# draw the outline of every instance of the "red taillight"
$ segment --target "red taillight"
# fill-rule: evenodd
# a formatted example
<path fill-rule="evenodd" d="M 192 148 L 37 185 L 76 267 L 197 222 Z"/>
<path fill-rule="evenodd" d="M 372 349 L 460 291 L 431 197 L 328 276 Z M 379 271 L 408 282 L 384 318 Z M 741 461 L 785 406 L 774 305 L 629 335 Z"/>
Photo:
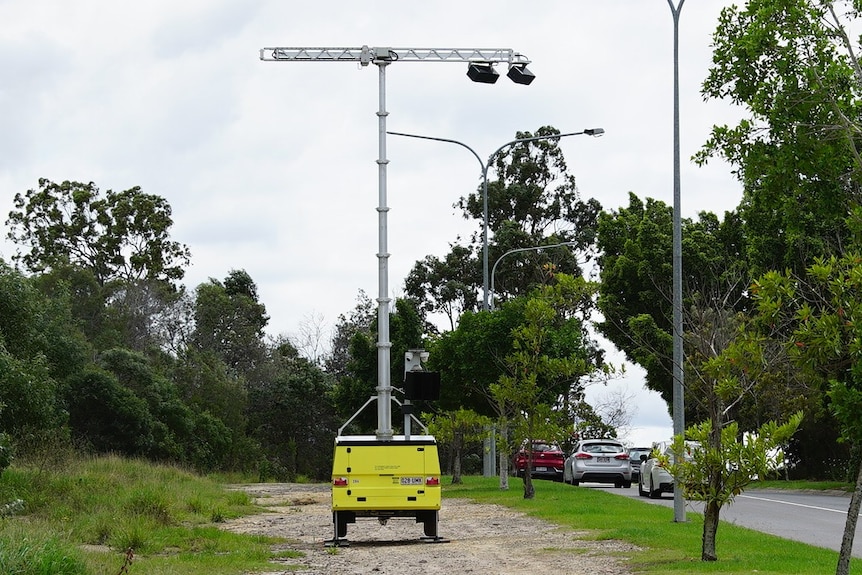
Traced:
<path fill-rule="evenodd" d="M 333 479 L 333 486 L 338 487 L 346 487 L 348 484 L 348 479 L 345 477 L 339 477 Z"/>
<path fill-rule="evenodd" d="M 627 460 L 629 459 L 629 455 L 624 453 L 623 454 L 619 454 L 614 457 L 615 459 L 620 460 Z"/>
<path fill-rule="evenodd" d="M 582 452 L 580 452 L 575 455 L 576 460 L 577 459 L 583 460 L 592 459 L 592 455 Z"/>
<path fill-rule="evenodd" d="M 426 477 L 426 481 L 425 482 L 426 486 L 437 486 L 440 484 L 439 477 Z"/>

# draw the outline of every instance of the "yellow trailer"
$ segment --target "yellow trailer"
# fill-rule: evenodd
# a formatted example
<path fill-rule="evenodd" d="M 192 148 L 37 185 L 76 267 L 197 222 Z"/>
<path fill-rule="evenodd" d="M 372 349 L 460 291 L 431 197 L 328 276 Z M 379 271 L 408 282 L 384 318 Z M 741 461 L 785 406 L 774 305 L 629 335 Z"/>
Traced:
<path fill-rule="evenodd" d="M 332 505 L 334 534 L 333 543 L 337 544 L 346 536 L 348 523 L 355 523 L 357 517 L 372 517 L 384 522 L 391 518 L 414 518 L 417 523 L 423 523 L 426 538 L 438 539 L 438 514 L 441 504 L 440 466 L 436 439 L 429 435 L 395 435 L 385 440 L 370 435 L 338 436 L 335 441 L 335 451 L 332 474 Z"/>

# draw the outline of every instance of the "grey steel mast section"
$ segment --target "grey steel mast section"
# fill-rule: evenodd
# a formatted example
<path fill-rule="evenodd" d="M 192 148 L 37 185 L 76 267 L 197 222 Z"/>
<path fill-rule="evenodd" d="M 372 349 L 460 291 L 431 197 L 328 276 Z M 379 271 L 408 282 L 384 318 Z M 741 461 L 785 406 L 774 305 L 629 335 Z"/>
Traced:
<path fill-rule="evenodd" d="M 510 49 L 458 49 L 369 47 L 363 46 L 358 48 L 265 47 L 260 50 L 260 59 L 264 61 L 291 62 L 357 62 L 363 67 L 373 64 L 379 67 L 378 160 L 379 204 L 377 208 L 379 233 L 378 264 L 379 279 L 378 298 L 378 379 L 377 392 L 378 424 L 376 435 L 379 440 L 391 440 L 393 436 L 392 423 L 391 348 L 389 324 L 389 312 L 391 300 L 388 296 L 388 259 L 387 228 L 388 224 L 387 187 L 386 128 L 385 68 L 393 62 L 448 62 L 467 63 L 476 68 L 480 76 L 474 77 L 469 70 L 468 74 L 474 81 L 493 83 L 497 74 L 483 69 L 497 63 L 507 63 L 509 67 L 509 77 L 518 84 L 529 84 L 534 76 L 525 67 L 531 61 Z"/>
<path fill-rule="evenodd" d="M 309 48 L 287 47 L 265 47 L 260 50 L 260 59 L 266 61 L 358 62 L 363 66 L 380 61 L 391 62 L 452 62 L 467 63 L 471 62 L 486 63 L 530 64 L 530 60 L 510 49 L 471 49 L 405 48 L 373 47 L 363 46 L 359 48 Z"/>

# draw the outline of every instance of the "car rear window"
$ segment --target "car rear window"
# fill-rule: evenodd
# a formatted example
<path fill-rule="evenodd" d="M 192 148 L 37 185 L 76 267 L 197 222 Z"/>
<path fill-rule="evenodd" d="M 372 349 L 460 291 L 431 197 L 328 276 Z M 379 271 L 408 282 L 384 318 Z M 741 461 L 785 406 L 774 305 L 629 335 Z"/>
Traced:
<path fill-rule="evenodd" d="M 590 444 L 586 444 L 582 446 L 582 451 L 589 453 L 618 453 L 623 451 L 622 445 L 610 443 L 592 443 Z"/>

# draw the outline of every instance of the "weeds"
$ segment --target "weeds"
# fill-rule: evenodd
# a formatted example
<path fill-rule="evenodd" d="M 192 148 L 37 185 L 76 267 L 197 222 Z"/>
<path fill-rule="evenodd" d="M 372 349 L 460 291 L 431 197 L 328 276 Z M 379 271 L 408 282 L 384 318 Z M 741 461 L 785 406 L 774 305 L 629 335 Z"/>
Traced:
<path fill-rule="evenodd" d="M 271 569 L 270 559 L 291 557 L 291 549 L 279 549 L 276 554 L 271 547 L 279 539 L 235 534 L 217 528 L 214 524 L 261 511 L 246 493 L 228 491 L 215 482 L 178 468 L 110 457 L 70 459 L 56 469 L 49 469 L 40 464 L 29 467 L 17 462 L 0 476 L 0 495 L 3 501 L 20 500 L 28 502 L 25 507 L 0 522 L 0 575 L 114 575 L 122 562 L 119 574 L 174 575 L 232 575 L 243 572 L 263 572 Z M 128 554 L 134 548 L 134 568 Z"/>

